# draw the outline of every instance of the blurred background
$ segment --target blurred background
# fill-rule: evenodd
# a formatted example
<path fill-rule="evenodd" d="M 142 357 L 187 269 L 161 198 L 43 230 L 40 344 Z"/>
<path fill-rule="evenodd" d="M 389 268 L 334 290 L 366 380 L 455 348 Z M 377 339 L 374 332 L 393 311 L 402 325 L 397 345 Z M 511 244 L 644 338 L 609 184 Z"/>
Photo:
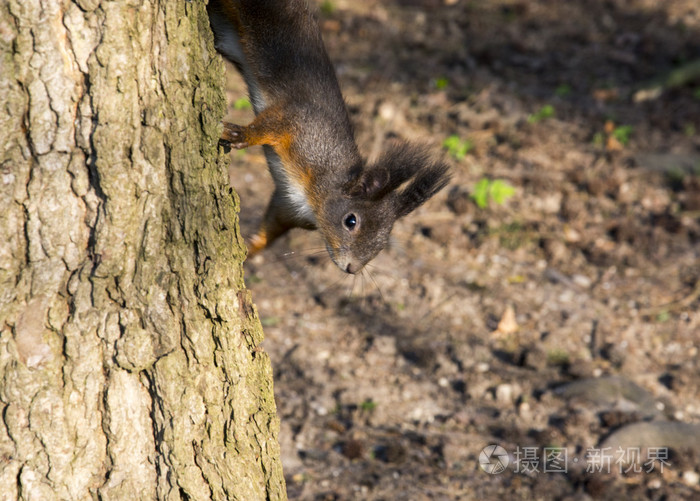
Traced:
<path fill-rule="evenodd" d="M 358 277 L 343 275 L 330 261 L 318 234 L 295 230 L 246 264 L 246 277 L 265 329 L 264 347 L 273 359 L 283 461 L 290 498 L 307 500 L 540 499 L 697 499 L 700 494 L 700 137 L 700 3 L 696 0 L 492 0 L 331 0 L 313 3 L 365 156 L 375 158 L 394 137 L 423 142 L 449 162 L 455 175 L 449 187 L 395 226 L 392 245 Z M 243 236 L 253 235 L 273 188 L 260 147 L 232 153 L 231 183 L 240 197 Z M 229 68 L 229 120 L 244 124 L 252 119 L 244 86 L 233 68 Z"/>

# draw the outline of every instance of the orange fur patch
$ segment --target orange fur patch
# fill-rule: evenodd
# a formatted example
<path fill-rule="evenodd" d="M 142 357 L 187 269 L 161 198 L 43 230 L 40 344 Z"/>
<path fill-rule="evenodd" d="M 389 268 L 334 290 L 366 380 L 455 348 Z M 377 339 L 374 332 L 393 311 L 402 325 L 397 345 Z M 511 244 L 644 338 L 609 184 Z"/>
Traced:
<path fill-rule="evenodd" d="M 266 232 L 264 228 L 260 228 L 260 230 L 252 237 L 250 239 L 248 246 L 248 256 L 251 257 L 255 255 L 267 247 L 268 243 Z"/>

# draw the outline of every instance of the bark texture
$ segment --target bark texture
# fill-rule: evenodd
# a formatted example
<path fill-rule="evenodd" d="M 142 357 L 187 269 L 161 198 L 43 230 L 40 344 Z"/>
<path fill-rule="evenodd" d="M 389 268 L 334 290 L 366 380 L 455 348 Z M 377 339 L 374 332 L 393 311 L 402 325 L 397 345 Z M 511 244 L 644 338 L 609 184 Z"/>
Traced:
<path fill-rule="evenodd" d="M 214 50 L 203 1 L 8 0 L 0 4 L 0 384 L 0 500 L 280 499 L 285 497 L 277 440 L 278 429 L 269 358 L 258 347 L 263 338 L 260 323 L 242 279 L 243 246 L 238 230 L 236 194 L 228 187 L 225 158 L 217 145 L 223 108 L 223 65 Z"/>

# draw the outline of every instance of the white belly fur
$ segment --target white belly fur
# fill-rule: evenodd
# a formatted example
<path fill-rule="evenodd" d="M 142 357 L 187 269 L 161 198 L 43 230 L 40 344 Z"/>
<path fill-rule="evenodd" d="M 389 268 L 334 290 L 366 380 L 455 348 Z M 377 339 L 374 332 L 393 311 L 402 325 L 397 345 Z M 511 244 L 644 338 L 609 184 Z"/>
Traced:
<path fill-rule="evenodd" d="M 281 189 L 288 202 L 288 206 L 294 210 L 297 219 L 308 224 L 317 226 L 316 218 L 311 207 L 308 203 L 304 187 L 294 182 L 287 174 L 282 165 L 282 161 L 270 146 L 264 146 L 264 150 L 270 172 L 278 189 Z"/>

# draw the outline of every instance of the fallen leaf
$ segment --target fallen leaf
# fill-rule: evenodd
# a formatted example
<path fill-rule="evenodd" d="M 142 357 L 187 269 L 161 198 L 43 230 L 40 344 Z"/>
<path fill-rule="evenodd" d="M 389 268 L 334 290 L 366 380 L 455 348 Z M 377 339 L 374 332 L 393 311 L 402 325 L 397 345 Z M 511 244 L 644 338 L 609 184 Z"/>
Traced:
<path fill-rule="evenodd" d="M 504 312 L 498 324 L 496 331 L 494 331 L 494 334 L 507 335 L 515 333 L 519 328 L 516 319 L 514 308 L 510 304 Z"/>

